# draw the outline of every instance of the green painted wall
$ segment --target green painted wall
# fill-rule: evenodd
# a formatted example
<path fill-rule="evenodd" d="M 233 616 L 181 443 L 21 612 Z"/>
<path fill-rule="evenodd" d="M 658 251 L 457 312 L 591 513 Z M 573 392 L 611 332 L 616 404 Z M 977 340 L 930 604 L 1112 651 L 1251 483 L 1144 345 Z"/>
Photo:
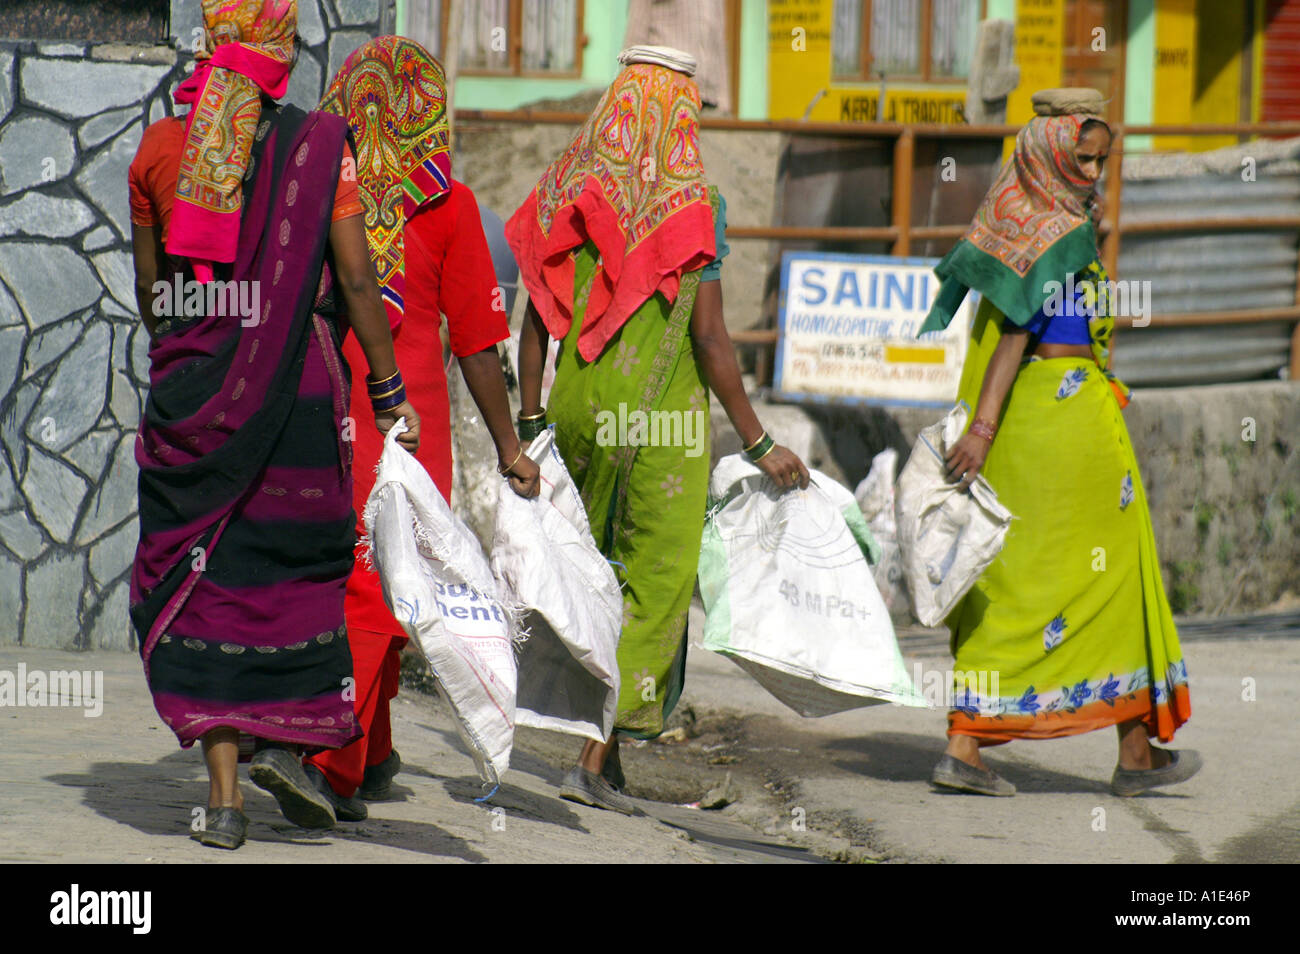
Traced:
<path fill-rule="evenodd" d="M 737 117 L 743 119 L 763 120 L 767 118 L 768 104 L 768 49 L 766 0 L 743 0 L 741 8 L 739 90 L 737 94 Z"/>
<path fill-rule="evenodd" d="M 1129 0 L 1127 45 L 1125 55 L 1125 86 L 1124 123 L 1132 125 L 1147 125 L 1153 122 L 1153 101 L 1155 54 L 1155 21 L 1154 0 Z M 1151 136 L 1124 136 L 1124 150 L 1132 152 L 1151 151 Z"/>
<path fill-rule="evenodd" d="M 1014 0 L 988 0 L 986 8 L 986 18 L 991 19 L 1004 19 L 1014 21 L 1016 20 L 1015 9 L 1016 4 Z"/>

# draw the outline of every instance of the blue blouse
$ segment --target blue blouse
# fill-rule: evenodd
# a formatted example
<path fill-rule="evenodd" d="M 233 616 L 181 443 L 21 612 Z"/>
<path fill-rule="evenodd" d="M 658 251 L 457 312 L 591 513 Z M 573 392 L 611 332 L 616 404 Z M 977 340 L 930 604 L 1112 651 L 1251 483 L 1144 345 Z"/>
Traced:
<path fill-rule="evenodd" d="M 1039 343 L 1077 345 L 1089 345 L 1092 341 L 1088 322 L 1094 312 L 1086 297 L 1086 287 L 1080 279 L 1081 273 L 1074 282 L 1074 294 L 1072 298 L 1060 301 L 1058 314 L 1049 317 L 1045 310 L 1047 303 L 1039 309 L 1024 327 Z"/>

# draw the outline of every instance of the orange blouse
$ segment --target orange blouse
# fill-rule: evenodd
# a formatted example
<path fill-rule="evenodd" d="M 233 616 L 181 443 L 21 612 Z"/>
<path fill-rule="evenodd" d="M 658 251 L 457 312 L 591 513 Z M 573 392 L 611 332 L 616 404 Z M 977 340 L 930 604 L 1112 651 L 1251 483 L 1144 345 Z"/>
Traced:
<path fill-rule="evenodd" d="M 161 238 L 166 242 L 185 135 L 184 118 L 166 117 L 152 124 L 145 130 L 128 174 L 130 194 L 130 216 L 132 224 L 143 227 L 161 226 Z M 363 213 L 355 173 L 355 160 L 349 146 L 345 144 L 342 162 L 343 169 L 353 171 L 350 176 L 340 175 L 336 190 L 332 222 Z"/>

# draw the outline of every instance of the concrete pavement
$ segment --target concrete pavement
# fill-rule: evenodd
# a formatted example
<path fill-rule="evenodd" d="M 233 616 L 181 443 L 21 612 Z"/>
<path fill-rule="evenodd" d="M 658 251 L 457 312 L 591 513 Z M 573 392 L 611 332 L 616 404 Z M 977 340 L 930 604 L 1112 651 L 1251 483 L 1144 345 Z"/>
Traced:
<path fill-rule="evenodd" d="M 1202 774 L 1184 785 L 1127 801 L 1110 796 L 1107 783 L 1115 761 L 1115 735 L 1109 731 L 1049 742 L 1020 742 L 989 751 L 988 760 L 1021 790 L 1010 800 L 939 794 L 928 786 L 928 775 L 944 744 L 944 713 L 880 706 L 806 720 L 781 705 L 728 660 L 693 647 L 689 656 L 687 688 L 670 730 L 660 741 L 624 746 L 629 788 L 656 817 L 626 818 L 560 801 L 554 794 L 580 743 L 567 737 L 521 729 L 506 783 L 487 805 L 473 802 L 482 789 L 439 701 L 405 689 L 394 705 L 394 734 L 406 766 L 396 782 L 401 800 L 371 805 L 371 820 L 313 835 L 285 823 L 269 796 L 246 784 L 249 843 L 234 853 L 202 848 L 188 838 L 192 810 L 206 802 L 205 776 L 198 750 L 182 751 L 154 713 L 136 656 L 116 653 L 79 654 L 0 646 L 0 671 L 100 668 L 105 680 L 103 715 L 93 719 L 72 708 L 0 708 L 0 860 L 87 862 L 285 862 L 536 861 L 679 862 L 843 860 L 986 862 L 1300 862 L 1300 797 L 1296 766 L 1300 656 L 1295 639 L 1201 638 L 1186 641 L 1193 714 L 1174 746 L 1197 748 L 1207 760 Z M 950 668 L 936 640 L 908 639 L 924 671 Z M 1244 698 L 1243 680 L 1253 680 L 1254 701 Z M 702 802 L 721 811 L 682 806 Z M 701 632 L 697 607 L 692 632 Z"/>

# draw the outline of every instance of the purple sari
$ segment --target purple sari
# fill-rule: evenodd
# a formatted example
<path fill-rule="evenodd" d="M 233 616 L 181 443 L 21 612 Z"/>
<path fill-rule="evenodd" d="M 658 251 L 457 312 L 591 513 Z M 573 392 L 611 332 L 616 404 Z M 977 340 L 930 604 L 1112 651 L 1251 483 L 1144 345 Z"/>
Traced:
<path fill-rule="evenodd" d="M 334 324 L 317 312 L 318 292 L 330 283 L 325 258 L 335 190 L 348 127 L 339 117 L 284 107 L 263 112 L 246 181 L 237 256 L 216 278 L 257 283 L 261 322 L 245 328 L 238 316 L 174 317 L 161 322 L 151 352 L 151 389 L 137 440 L 141 534 L 131 579 L 131 613 L 155 707 L 185 748 L 216 726 L 234 727 L 246 735 L 318 748 L 338 748 L 360 736 L 351 703 L 352 663 L 344 621 L 343 601 L 355 543 L 350 446 L 342 437 L 350 387 Z"/>

